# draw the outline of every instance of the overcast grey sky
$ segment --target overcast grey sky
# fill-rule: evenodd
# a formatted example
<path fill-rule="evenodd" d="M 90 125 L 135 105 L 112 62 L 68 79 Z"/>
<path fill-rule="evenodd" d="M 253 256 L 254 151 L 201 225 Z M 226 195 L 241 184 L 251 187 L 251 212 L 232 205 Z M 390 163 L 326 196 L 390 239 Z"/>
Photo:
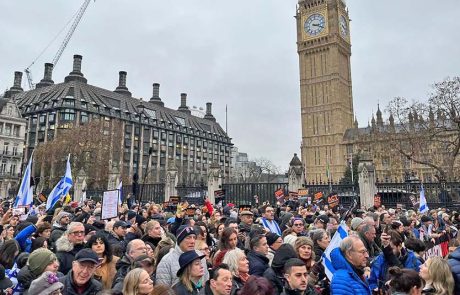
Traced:
<path fill-rule="evenodd" d="M 297 0 L 165 0 L 99 0 L 91 3 L 54 72 L 53 78 L 56 83 L 62 82 L 71 69 L 73 53 L 83 55 L 82 71 L 90 84 L 114 90 L 118 82 L 118 70 L 128 71 L 128 87 L 135 97 L 150 98 L 152 82 L 161 83 L 160 94 L 167 107 L 176 108 L 180 105 L 180 92 L 188 92 L 188 105 L 204 106 L 207 101 L 213 102 L 213 114 L 225 129 L 225 105 L 228 105 L 228 130 L 234 144 L 252 158 L 264 157 L 272 160 L 276 165 L 286 169 L 293 153 L 299 153 L 301 140 L 298 59 L 296 48 L 295 15 Z M 360 126 L 366 125 L 378 103 L 385 108 L 389 100 L 397 95 L 410 99 L 424 99 L 429 92 L 431 83 L 459 74 L 460 4 L 458 0 L 429 1 L 425 0 L 391 0 L 381 1 L 347 0 L 351 19 L 353 93 L 355 110 Z M 0 1 L 0 37 L 0 91 L 12 86 L 14 71 L 26 68 L 63 27 L 82 4 L 83 0 Z M 64 32 L 31 69 L 36 83 L 43 77 L 43 63 L 51 61 L 65 34 Z"/>

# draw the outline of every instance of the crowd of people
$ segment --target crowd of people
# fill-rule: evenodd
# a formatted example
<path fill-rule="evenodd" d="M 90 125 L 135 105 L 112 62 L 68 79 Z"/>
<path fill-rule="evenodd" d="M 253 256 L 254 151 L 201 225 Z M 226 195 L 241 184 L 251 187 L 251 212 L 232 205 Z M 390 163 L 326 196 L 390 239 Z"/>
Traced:
<path fill-rule="evenodd" d="M 422 215 L 416 211 L 385 207 L 347 210 L 326 205 L 304 204 L 292 200 L 272 205 L 267 203 L 249 208 L 228 203 L 224 206 L 212 204 L 206 199 L 202 206 L 180 202 L 173 210 L 154 203 L 120 205 L 117 218 L 101 220 L 101 204 L 88 199 L 84 204 L 73 202 L 58 206 L 48 213 L 40 205 L 26 214 L 16 215 L 6 202 L 0 209 L 0 294 L 29 295 L 120 294 L 165 295 L 212 294 L 216 295 L 373 294 L 432 294 L 447 295 L 460 294 L 460 246 L 457 230 L 460 220 L 460 213 L 442 207 Z M 332 249 L 331 239 L 336 233 L 341 236 L 340 244 Z M 441 241 L 445 251 L 432 251 Z M 349 232 L 340 232 L 345 227 Z M 327 272 L 333 268 L 332 276 Z"/>

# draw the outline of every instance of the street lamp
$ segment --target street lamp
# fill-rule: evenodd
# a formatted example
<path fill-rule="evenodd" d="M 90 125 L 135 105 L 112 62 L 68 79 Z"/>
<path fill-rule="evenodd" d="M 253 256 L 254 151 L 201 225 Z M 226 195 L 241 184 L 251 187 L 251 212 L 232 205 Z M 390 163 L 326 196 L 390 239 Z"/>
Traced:
<path fill-rule="evenodd" d="M 137 163 L 136 170 L 133 175 L 133 190 L 134 198 L 138 200 L 138 205 L 140 205 L 141 197 L 141 192 L 138 193 L 136 186 L 137 186 L 140 172 L 142 171 L 140 167 L 141 163 L 141 145 L 142 123 L 142 118 L 144 111 L 145 108 L 141 99 L 139 104 L 136 107 L 139 127 L 137 149 Z M 133 135 L 136 136 L 136 134 Z"/>

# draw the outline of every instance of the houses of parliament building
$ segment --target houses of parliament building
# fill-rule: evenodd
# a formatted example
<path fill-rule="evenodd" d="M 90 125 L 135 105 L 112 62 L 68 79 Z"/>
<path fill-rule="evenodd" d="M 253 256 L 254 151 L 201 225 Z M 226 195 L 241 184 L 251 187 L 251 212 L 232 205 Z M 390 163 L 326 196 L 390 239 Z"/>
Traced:
<path fill-rule="evenodd" d="M 352 82 L 350 63 L 351 51 L 350 22 L 347 6 L 344 0 L 299 0 L 296 13 L 297 27 L 297 49 L 299 57 L 302 136 L 301 151 L 302 161 L 305 167 L 306 183 L 314 183 L 337 182 L 341 180 L 353 156 L 358 154 L 365 155 L 373 161 L 376 171 L 377 180 L 382 182 L 401 181 L 408 172 L 415 173 L 419 179 L 427 182 L 435 180 L 435 172 L 429 167 L 415 163 L 389 147 L 385 132 L 394 127 L 395 123 L 393 117 L 384 118 L 379 107 L 368 126 L 363 128 L 359 127 L 353 111 Z M 417 114 L 409 114 L 413 120 L 417 120 Z"/>

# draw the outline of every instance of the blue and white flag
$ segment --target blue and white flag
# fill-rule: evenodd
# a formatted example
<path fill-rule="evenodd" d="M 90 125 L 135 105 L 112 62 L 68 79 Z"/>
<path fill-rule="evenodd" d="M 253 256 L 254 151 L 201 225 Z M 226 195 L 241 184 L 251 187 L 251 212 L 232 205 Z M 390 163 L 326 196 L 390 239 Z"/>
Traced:
<path fill-rule="evenodd" d="M 13 209 L 14 208 L 29 206 L 33 203 L 33 190 L 31 186 L 30 179 L 31 181 L 31 170 L 33 155 L 33 151 L 32 153 L 27 166 L 24 172 L 23 178 L 21 182 L 20 188 L 18 192 L 18 194 L 13 205 Z"/>
<path fill-rule="evenodd" d="M 118 186 L 117 185 L 118 195 L 118 204 L 121 205 L 122 203 L 122 182 L 121 180 Z"/>
<path fill-rule="evenodd" d="M 58 201 L 60 198 L 65 197 L 68 193 L 73 184 L 71 173 L 70 157 L 70 153 L 67 160 L 67 161 L 65 174 L 53 189 L 49 195 L 47 201 L 46 207 L 46 211 L 54 207 L 54 206 Z"/>
<path fill-rule="evenodd" d="M 322 262 L 325 268 L 325 273 L 330 281 L 332 281 L 333 274 L 335 271 L 335 269 L 332 264 L 330 255 L 332 251 L 333 250 L 339 247 L 342 240 L 346 238 L 348 235 L 348 229 L 344 221 L 342 221 L 332 239 L 329 245 L 326 249 L 322 255 Z"/>
<path fill-rule="evenodd" d="M 428 212 L 429 210 L 426 199 L 423 184 L 421 184 L 420 197 L 420 203 L 419 212 L 423 214 L 424 213 Z"/>

